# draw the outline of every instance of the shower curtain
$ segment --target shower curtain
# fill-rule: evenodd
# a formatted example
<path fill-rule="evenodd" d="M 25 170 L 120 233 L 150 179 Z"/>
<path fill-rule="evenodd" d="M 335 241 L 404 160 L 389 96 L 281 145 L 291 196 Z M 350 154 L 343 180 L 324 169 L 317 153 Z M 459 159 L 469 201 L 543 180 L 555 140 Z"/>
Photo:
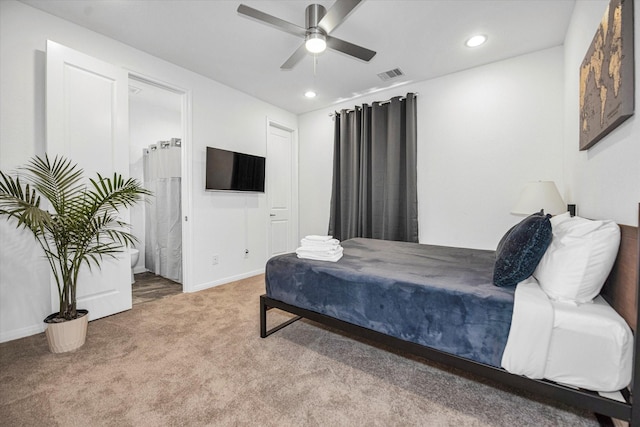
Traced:
<path fill-rule="evenodd" d="M 145 204 L 145 268 L 156 274 L 182 284 L 182 245 L 181 212 L 181 140 L 173 137 L 170 141 L 161 141 L 145 150 L 143 163 L 144 173 L 144 187 L 153 192 L 153 196 L 148 198 L 148 203 Z"/>

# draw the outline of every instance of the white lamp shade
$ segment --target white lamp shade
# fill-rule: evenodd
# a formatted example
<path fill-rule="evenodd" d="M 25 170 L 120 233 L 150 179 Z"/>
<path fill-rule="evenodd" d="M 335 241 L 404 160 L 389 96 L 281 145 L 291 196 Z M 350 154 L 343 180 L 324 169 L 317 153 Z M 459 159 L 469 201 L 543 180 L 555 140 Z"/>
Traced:
<path fill-rule="evenodd" d="M 547 214 L 556 215 L 567 211 L 567 206 L 560 195 L 554 181 L 539 181 L 537 182 L 531 182 L 526 185 L 521 193 L 518 201 L 511 211 L 512 214 L 525 215 L 529 215 L 542 209 Z"/>

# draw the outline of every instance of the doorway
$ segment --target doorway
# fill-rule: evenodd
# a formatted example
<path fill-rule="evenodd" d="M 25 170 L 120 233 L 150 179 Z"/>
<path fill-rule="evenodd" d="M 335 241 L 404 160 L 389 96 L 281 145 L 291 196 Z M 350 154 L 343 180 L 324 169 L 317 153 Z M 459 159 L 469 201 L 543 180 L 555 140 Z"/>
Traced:
<path fill-rule="evenodd" d="M 188 175 L 184 170 L 184 117 L 185 93 L 142 77 L 129 75 L 129 137 L 130 176 L 138 180 L 155 195 L 145 203 L 136 205 L 131 211 L 132 232 L 137 239 L 137 261 L 132 257 L 132 277 L 133 303 L 147 301 L 185 291 L 184 263 L 185 265 L 183 220 L 187 216 L 183 213 L 185 186 L 182 178 Z"/>

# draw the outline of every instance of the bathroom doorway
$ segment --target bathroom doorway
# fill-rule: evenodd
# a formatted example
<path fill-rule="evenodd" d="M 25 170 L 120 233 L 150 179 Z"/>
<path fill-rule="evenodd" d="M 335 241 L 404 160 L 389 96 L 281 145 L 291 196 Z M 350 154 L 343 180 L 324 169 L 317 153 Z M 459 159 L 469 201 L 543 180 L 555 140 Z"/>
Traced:
<path fill-rule="evenodd" d="M 132 232 L 138 241 L 132 255 L 132 281 L 133 303 L 145 302 L 182 292 L 184 288 L 183 220 L 185 216 L 182 211 L 183 201 L 183 166 L 184 112 L 183 101 L 185 93 L 130 74 L 129 87 L 130 176 L 142 182 L 144 187 L 152 191 L 154 195 L 145 203 L 138 204 L 131 209 Z"/>

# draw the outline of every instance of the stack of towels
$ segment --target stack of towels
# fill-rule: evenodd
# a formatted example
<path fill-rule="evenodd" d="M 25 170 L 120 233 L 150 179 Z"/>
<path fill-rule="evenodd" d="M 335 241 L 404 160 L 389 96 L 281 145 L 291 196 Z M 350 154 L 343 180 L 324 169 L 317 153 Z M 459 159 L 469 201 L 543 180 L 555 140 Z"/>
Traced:
<path fill-rule="evenodd" d="M 301 240 L 301 246 L 296 251 L 297 257 L 316 260 L 336 262 L 342 258 L 343 254 L 343 250 L 339 240 L 335 239 L 331 236 L 308 235 Z"/>

